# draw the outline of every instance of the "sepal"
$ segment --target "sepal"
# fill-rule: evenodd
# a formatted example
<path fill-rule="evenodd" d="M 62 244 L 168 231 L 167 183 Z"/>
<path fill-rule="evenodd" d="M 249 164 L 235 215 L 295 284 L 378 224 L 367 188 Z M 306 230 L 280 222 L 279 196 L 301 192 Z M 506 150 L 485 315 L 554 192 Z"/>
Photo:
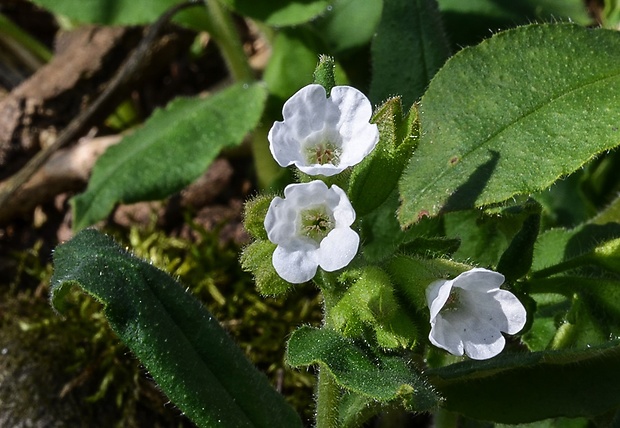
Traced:
<path fill-rule="evenodd" d="M 243 269 L 253 274 L 258 291 L 263 295 L 268 296 L 282 295 L 288 292 L 293 285 L 287 282 L 280 277 L 275 270 L 272 261 L 273 252 L 275 251 L 276 245 L 266 240 L 257 240 L 243 249 L 240 260 Z"/>

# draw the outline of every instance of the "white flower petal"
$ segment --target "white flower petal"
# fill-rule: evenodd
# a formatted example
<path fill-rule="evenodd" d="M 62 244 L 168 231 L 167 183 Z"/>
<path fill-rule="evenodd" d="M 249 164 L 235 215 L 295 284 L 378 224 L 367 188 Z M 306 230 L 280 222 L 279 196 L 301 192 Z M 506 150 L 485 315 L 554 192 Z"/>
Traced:
<path fill-rule="evenodd" d="M 444 317 L 435 318 L 435 322 L 430 324 L 432 325 L 429 335 L 429 339 L 432 344 L 445 350 L 456 356 L 462 356 L 464 352 L 464 345 L 463 341 L 458 333 L 457 328 L 452 325 L 450 321 Z"/>
<path fill-rule="evenodd" d="M 503 349 L 505 345 L 505 339 L 499 330 L 496 326 L 482 319 L 475 317 L 475 314 L 469 314 L 460 319 L 457 328 L 464 344 L 465 352 L 470 358 L 479 360 L 491 358 L 499 354 Z"/>
<path fill-rule="evenodd" d="M 484 291 L 488 291 L 493 289 L 497 289 L 505 282 L 505 277 L 500 273 L 482 268 L 474 268 L 461 274 L 453 280 L 455 281 L 454 286 L 467 290 Z"/>
<path fill-rule="evenodd" d="M 295 235 L 296 226 L 295 222 L 296 212 L 286 200 L 276 196 L 271 202 L 266 216 L 264 222 L 265 230 L 267 231 L 268 239 L 274 243 L 278 244 L 287 242 L 291 236 Z"/>
<path fill-rule="evenodd" d="M 316 132 L 323 131 L 327 124 L 329 128 L 336 128 L 338 122 L 339 112 L 337 107 L 327 98 L 325 90 L 321 85 L 315 84 L 311 84 L 302 88 L 286 101 L 283 107 L 283 112 L 284 124 L 287 124 L 289 130 L 297 141 L 304 139 Z"/>
<path fill-rule="evenodd" d="M 326 271 L 330 272 L 338 270 L 348 265 L 356 255 L 359 245 L 359 235 L 354 231 L 348 227 L 341 227 L 333 230 L 321 241 L 319 255 L 319 266 Z"/>
<path fill-rule="evenodd" d="M 336 185 L 332 185 L 331 189 L 339 198 L 333 202 L 337 202 L 328 206 L 332 209 L 335 221 L 340 225 L 346 226 L 350 226 L 355 220 L 356 214 L 345 192 L 341 188 Z M 328 202 L 332 202 L 331 200 Z"/>
<path fill-rule="evenodd" d="M 435 345 L 447 350 L 455 355 L 460 355 L 464 353 L 473 359 L 487 359 L 498 355 L 506 344 L 502 332 L 514 334 L 521 330 L 525 324 L 527 316 L 525 309 L 517 297 L 508 291 L 498 289 L 504 280 L 503 275 L 486 269 L 475 268 L 461 274 L 452 280 L 438 280 L 430 284 L 426 291 L 427 303 L 430 310 L 431 332 L 428 339 Z"/>
<path fill-rule="evenodd" d="M 297 245 L 288 247 L 278 246 L 274 252 L 272 258 L 273 265 L 277 273 L 285 280 L 291 283 L 303 283 L 313 278 L 316 273 L 318 266 L 318 249 L 310 244 L 298 240 Z"/>
<path fill-rule="evenodd" d="M 376 124 L 369 124 L 372 114 L 372 105 L 363 93 L 354 88 L 345 86 L 335 86 L 331 92 L 331 99 L 338 107 L 341 113 L 340 119 L 338 123 L 340 133 L 343 137 L 343 155 L 341 158 L 341 163 L 350 166 L 357 164 L 375 148 L 379 138 L 378 128 Z"/>
<path fill-rule="evenodd" d="M 525 326 L 527 319 L 527 313 L 525 308 L 518 298 L 511 293 L 505 290 L 500 290 L 494 293 L 494 299 L 500 303 L 502 311 L 506 319 L 506 324 L 499 326 L 500 330 L 509 334 L 516 334 Z"/>
<path fill-rule="evenodd" d="M 427 304 L 430 310 L 430 314 L 431 324 L 432 324 L 437 315 L 445 304 L 450 294 L 452 287 L 452 281 L 442 279 L 433 282 L 426 288 L 426 294 Z"/>
<path fill-rule="evenodd" d="M 280 166 L 285 167 L 292 165 L 296 160 L 302 158 L 301 146 L 298 139 L 293 134 L 288 125 L 283 122 L 275 122 L 268 134 L 268 139 L 270 142 L 270 150 L 275 160 Z M 274 140 L 278 142 L 277 144 L 273 144 Z"/>
<path fill-rule="evenodd" d="M 341 172 L 346 168 L 338 166 L 331 164 L 326 164 L 322 165 L 318 164 L 314 164 L 309 166 L 300 165 L 302 164 L 295 164 L 299 170 L 308 175 L 322 175 L 328 177 L 339 174 Z"/>
<path fill-rule="evenodd" d="M 322 204 L 328 200 L 333 205 L 337 204 L 337 199 L 331 195 L 327 186 L 323 181 L 315 180 L 308 183 L 297 183 L 288 185 L 284 191 L 285 198 L 292 206 L 304 208 L 310 206 Z"/>

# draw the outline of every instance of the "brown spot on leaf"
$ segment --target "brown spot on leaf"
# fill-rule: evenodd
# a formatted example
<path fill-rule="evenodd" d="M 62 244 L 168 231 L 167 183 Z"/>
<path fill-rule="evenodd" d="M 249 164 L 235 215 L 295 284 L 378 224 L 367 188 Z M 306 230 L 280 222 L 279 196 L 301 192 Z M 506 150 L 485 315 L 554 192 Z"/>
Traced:
<path fill-rule="evenodd" d="M 449 163 L 452 166 L 459 162 L 459 160 L 460 160 L 458 156 L 454 156 L 450 158 Z"/>

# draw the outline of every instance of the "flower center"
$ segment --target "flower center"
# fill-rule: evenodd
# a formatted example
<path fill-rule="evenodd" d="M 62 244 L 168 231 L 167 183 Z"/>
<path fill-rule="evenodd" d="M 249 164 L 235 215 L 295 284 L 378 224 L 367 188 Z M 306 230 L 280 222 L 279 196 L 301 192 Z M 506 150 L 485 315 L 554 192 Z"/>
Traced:
<path fill-rule="evenodd" d="M 321 164 L 319 165 L 329 164 L 338 165 L 340 160 L 341 150 L 338 146 L 328 141 L 324 141 L 317 144 L 306 147 L 306 155 L 309 164 Z"/>
<path fill-rule="evenodd" d="M 301 233 L 311 239 L 319 243 L 324 238 L 334 229 L 335 222 L 331 214 L 327 211 L 325 207 L 321 206 L 307 209 L 301 212 Z"/>
<path fill-rule="evenodd" d="M 461 305 L 461 295 L 460 297 L 461 292 L 459 288 L 455 287 L 452 287 L 450 294 L 443 307 L 440 312 L 449 311 L 456 311 Z"/>

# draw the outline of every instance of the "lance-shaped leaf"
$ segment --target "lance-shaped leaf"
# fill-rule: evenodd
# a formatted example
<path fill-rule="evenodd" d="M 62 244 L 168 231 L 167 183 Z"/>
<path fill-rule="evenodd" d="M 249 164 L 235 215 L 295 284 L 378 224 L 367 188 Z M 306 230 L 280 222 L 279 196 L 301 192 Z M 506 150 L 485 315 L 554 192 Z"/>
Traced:
<path fill-rule="evenodd" d="M 370 349 L 360 347 L 353 341 L 342 336 L 334 330 L 313 328 L 305 326 L 294 332 L 288 343 L 287 362 L 295 367 L 317 364 L 325 364 L 341 387 L 384 403 L 400 399 L 407 409 L 413 411 L 424 411 L 432 409 L 438 404 L 440 397 L 426 381 L 424 376 L 418 371 L 404 358 L 374 352 Z"/>
<path fill-rule="evenodd" d="M 302 426 L 298 415 L 270 385 L 266 377 L 252 366 L 232 340 L 205 308 L 168 275 L 123 250 L 108 237 L 92 229 L 87 229 L 56 249 L 54 255 L 55 272 L 52 278 L 51 302 L 61 313 L 66 304 L 64 298 L 72 286 L 78 285 L 104 305 L 104 312 L 112 328 L 146 367 L 170 399 L 200 427 L 222 426 L 227 427 L 247 427 Z"/>
<path fill-rule="evenodd" d="M 455 364 L 427 372 L 431 382 L 445 398 L 445 408 L 473 418 L 511 424 L 523 423 L 560 416 L 571 417 L 594 417 L 620 406 L 620 345 L 617 340 L 602 346 L 586 350 L 554 351 L 506 354 L 486 361 L 471 361 Z"/>
<path fill-rule="evenodd" d="M 240 144 L 246 134 L 255 127 L 262 113 L 266 97 L 266 91 L 263 85 L 257 84 L 249 85 L 237 84 L 207 98 L 176 99 L 164 109 L 156 111 L 143 127 L 106 151 L 97 161 L 86 192 L 71 200 L 74 211 L 74 228 L 78 230 L 104 218 L 118 202 L 128 203 L 165 198 L 178 191 L 200 176 L 223 148 Z"/>
<path fill-rule="evenodd" d="M 464 49 L 449 60 L 436 75 L 422 99 L 420 108 L 421 140 L 400 182 L 402 202 L 399 214 L 400 224 L 409 225 L 424 215 L 434 216 L 441 212 L 465 209 L 503 202 L 518 194 L 527 194 L 545 189 L 557 179 L 577 169 L 594 156 L 620 144 L 620 33 L 601 29 L 593 30 L 570 24 L 549 24 L 525 26 L 499 34 L 474 47 Z"/>

